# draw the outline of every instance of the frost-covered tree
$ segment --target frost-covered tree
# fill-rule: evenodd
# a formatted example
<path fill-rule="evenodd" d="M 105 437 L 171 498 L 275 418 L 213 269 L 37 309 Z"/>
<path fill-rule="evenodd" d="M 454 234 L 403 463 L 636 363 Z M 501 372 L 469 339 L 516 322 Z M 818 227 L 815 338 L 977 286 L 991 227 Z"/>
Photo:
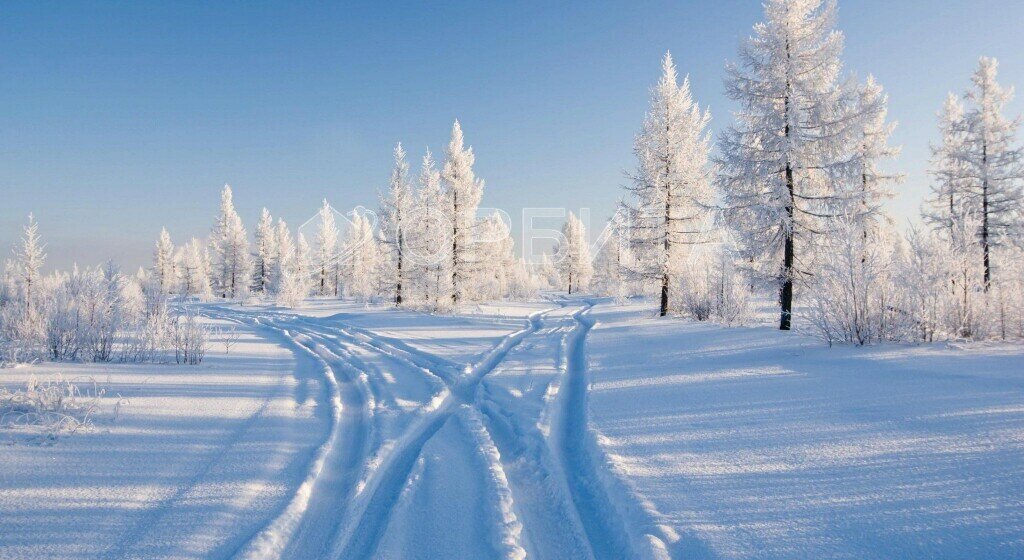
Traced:
<path fill-rule="evenodd" d="M 881 163 L 896 158 L 902 150 L 889 145 L 888 141 L 896 125 L 887 121 L 888 96 L 870 74 L 865 83 L 858 88 L 854 110 L 859 115 L 858 124 L 854 127 L 851 140 L 853 147 L 852 179 L 849 183 L 847 218 L 852 220 L 856 233 L 866 240 L 878 235 L 888 219 L 884 211 L 884 202 L 894 197 L 892 186 L 903 179 L 901 175 L 883 170 Z"/>
<path fill-rule="evenodd" d="M 197 297 L 202 300 L 209 299 L 212 295 L 209 279 L 210 275 L 210 261 L 207 248 L 199 239 L 193 238 L 180 249 L 178 258 L 180 278 L 179 291 L 184 296 Z"/>
<path fill-rule="evenodd" d="M 211 246 L 214 257 L 214 272 L 217 289 L 221 298 L 238 298 L 247 292 L 251 269 L 251 265 L 246 232 L 241 220 L 233 205 L 232 191 L 229 185 L 225 185 L 221 195 L 220 211 L 211 236 Z"/>
<path fill-rule="evenodd" d="M 450 287 L 451 278 L 450 265 L 452 260 L 450 255 L 452 226 L 447 213 L 448 204 L 441 182 L 441 176 L 435 166 L 431 152 L 427 150 L 422 161 L 414 207 L 409 221 L 411 234 L 408 240 L 409 264 L 413 271 L 411 276 L 423 302 L 428 308 L 439 310 L 448 308 L 451 302 Z"/>
<path fill-rule="evenodd" d="M 163 228 L 157 240 L 153 255 L 152 277 L 158 288 L 164 293 L 171 293 L 175 290 L 177 280 L 176 267 L 175 249 L 167 229 Z"/>
<path fill-rule="evenodd" d="M 709 110 L 702 111 L 692 98 L 688 76 L 679 85 L 676 69 L 670 54 L 666 53 L 662 66 L 662 77 L 652 90 L 650 106 L 641 131 L 636 137 L 634 151 L 638 160 L 638 167 L 628 188 L 635 200 L 630 206 L 631 245 L 635 256 L 635 271 L 645 283 L 656 283 L 660 294 L 660 315 L 666 315 L 670 306 L 670 288 L 684 271 L 682 265 L 686 252 L 693 246 L 706 242 L 706 228 L 710 222 L 714 193 L 711 186 L 709 160 L 709 135 L 706 129 L 710 119 Z"/>
<path fill-rule="evenodd" d="M 24 226 L 20 244 L 15 251 L 15 264 L 16 268 L 21 300 L 26 311 L 31 312 L 36 304 L 40 293 L 41 271 L 46 259 L 45 246 L 38 231 L 38 224 L 35 220 L 33 214 L 28 214 L 28 223 Z"/>
<path fill-rule="evenodd" d="M 337 246 L 339 233 L 334 216 L 334 211 L 325 198 L 318 213 L 319 225 L 315 241 L 316 245 L 315 259 L 316 263 L 316 291 L 319 296 L 338 295 L 338 276 L 336 271 L 337 261 Z"/>
<path fill-rule="evenodd" d="M 559 270 L 562 288 L 567 290 L 569 294 L 576 293 L 588 287 L 593 273 L 593 267 L 589 245 L 583 223 L 571 211 L 562 229 L 562 239 L 559 245 L 555 260 Z"/>
<path fill-rule="evenodd" d="M 764 4 L 766 20 L 754 26 L 753 35 L 740 47 L 739 62 L 727 65 L 726 93 L 739 104 L 735 124 L 726 131 L 720 143 L 722 173 L 720 177 L 729 219 L 745 258 L 757 266 L 760 273 L 778 283 L 780 307 L 780 328 L 787 331 L 791 327 L 794 279 L 808 271 L 815 236 L 827 230 L 828 220 L 843 212 L 847 202 L 836 187 L 836 178 L 848 177 L 853 160 L 850 156 L 852 138 L 860 117 L 850 100 L 855 91 L 849 83 L 840 81 L 843 35 L 835 29 L 835 1 L 809 0 L 769 0 Z"/>
<path fill-rule="evenodd" d="M 351 227 L 343 247 L 343 256 L 345 263 L 346 292 L 349 296 L 361 299 L 369 299 L 377 293 L 379 263 L 380 259 L 379 248 L 369 218 L 359 213 L 355 213 L 351 222 Z"/>
<path fill-rule="evenodd" d="M 408 242 L 411 235 L 410 221 L 414 199 L 409 174 L 409 166 L 406 160 L 406 153 L 399 142 L 394 149 L 394 164 L 389 181 L 388 191 L 381 198 L 381 217 L 380 238 L 385 253 L 382 260 L 381 272 L 386 278 L 385 283 L 393 287 L 393 299 L 396 305 L 403 305 L 403 289 L 408 290 L 409 265 L 408 260 Z"/>
<path fill-rule="evenodd" d="M 933 228 L 944 230 L 949 234 L 954 227 L 954 222 L 961 218 L 966 209 L 965 202 L 969 199 L 968 192 L 969 180 L 964 160 L 962 156 L 966 139 L 963 104 L 957 96 L 950 92 L 938 116 L 941 139 L 940 143 L 931 147 L 932 154 L 930 172 L 933 177 L 932 193 L 927 201 L 923 217 Z"/>
<path fill-rule="evenodd" d="M 473 238 L 477 225 L 476 212 L 481 199 L 484 186 L 483 181 L 476 178 L 472 169 L 475 159 L 472 148 L 465 147 L 463 134 L 460 123 L 456 119 L 452 129 L 450 141 L 445 153 L 446 158 L 441 175 L 444 182 L 447 205 L 447 217 L 450 222 L 451 232 L 451 298 L 454 305 L 472 296 L 472 286 L 479 264 L 478 259 L 474 252 Z"/>
<path fill-rule="evenodd" d="M 836 219 L 834 228 L 826 235 L 819 237 L 822 247 L 820 265 L 812 279 L 808 283 L 809 315 L 810 321 L 830 344 L 840 342 L 862 345 L 885 341 L 901 341 L 905 332 L 903 292 L 900 288 L 894 252 L 899 240 L 891 236 L 888 242 L 879 242 L 882 232 L 875 231 L 865 238 L 864 224 L 858 212 Z"/>
<path fill-rule="evenodd" d="M 296 236 L 296 288 L 301 299 L 308 297 L 314 286 L 315 281 L 319 279 L 314 274 L 319 274 L 319 270 L 316 268 L 315 257 L 313 252 L 303 233 L 299 232 Z"/>
<path fill-rule="evenodd" d="M 474 251 L 478 264 L 474 277 L 473 300 L 502 299 L 506 297 L 524 297 L 532 292 L 532 283 L 525 279 L 527 274 L 520 260 L 515 255 L 515 246 L 508 226 L 497 212 L 477 223 L 477 237 L 474 241 Z"/>
<path fill-rule="evenodd" d="M 965 96 L 969 106 L 964 115 L 965 140 L 960 155 L 966 175 L 970 207 L 980 221 L 978 236 L 981 247 L 984 271 L 984 289 L 989 290 L 992 274 L 992 249 L 1003 244 L 1020 224 L 1022 207 L 1022 182 L 1024 178 L 1024 157 L 1015 137 L 1019 119 L 1008 120 L 1003 114 L 1006 105 L 1013 96 L 1013 88 L 1005 89 L 997 82 L 998 63 L 994 58 L 982 57 L 972 80 L 974 87 Z"/>
<path fill-rule="evenodd" d="M 269 292 L 277 252 L 276 243 L 276 234 L 271 214 L 267 208 L 263 208 L 255 232 L 254 270 L 253 291 L 259 294 L 265 294 Z"/>
<path fill-rule="evenodd" d="M 279 217 L 275 230 L 275 235 L 278 252 L 275 262 L 274 285 L 274 294 L 277 302 L 281 305 L 287 307 L 294 307 L 300 304 L 306 294 L 306 284 L 302 277 L 302 268 L 300 252 L 286 223 Z"/>

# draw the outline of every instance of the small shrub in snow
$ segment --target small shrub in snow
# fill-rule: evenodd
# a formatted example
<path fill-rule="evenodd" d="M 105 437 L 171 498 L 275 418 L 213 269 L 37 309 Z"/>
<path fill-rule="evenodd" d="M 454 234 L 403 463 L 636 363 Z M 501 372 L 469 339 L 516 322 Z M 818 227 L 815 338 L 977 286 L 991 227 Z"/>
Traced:
<path fill-rule="evenodd" d="M 175 317 L 171 324 L 171 338 L 175 352 L 175 361 L 180 364 L 197 365 L 201 363 L 205 355 L 209 336 L 209 328 L 200 322 L 196 313 L 191 310 Z"/>
<path fill-rule="evenodd" d="M 58 375 L 52 379 L 40 380 L 33 376 L 27 381 L 24 388 L 13 391 L 0 387 L 0 429 L 10 429 L 47 436 L 53 438 L 60 434 L 68 434 L 91 426 L 93 417 L 99 411 L 99 403 L 106 391 L 100 387 L 94 379 L 69 380 Z M 121 403 L 120 399 L 115 406 L 115 415 Z"/>

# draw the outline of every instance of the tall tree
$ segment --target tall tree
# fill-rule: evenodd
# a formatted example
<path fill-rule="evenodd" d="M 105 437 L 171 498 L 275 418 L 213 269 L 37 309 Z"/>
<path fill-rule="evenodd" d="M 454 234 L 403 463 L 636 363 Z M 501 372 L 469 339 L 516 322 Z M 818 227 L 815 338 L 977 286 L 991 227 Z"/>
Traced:
<path fill-rule="evenodd" d="M 335 270 L 337 258 L 337 246 L 339 233 L 334 216 L 334 211 L 325 198 L 318 215 L 319 219 L 319 227 L 317 231 L 316 240 L 317 293 L 322 296 L 338 295 L 337 276 Z"/>
<path fill-rule="evenodd" d="M 457 305 L 471 293 L 474 272 L 479 264 L 474 256 L 473 235 L 477 225 L 476 212 L 482 196 L 483 188 L 483 181 L 476 178 L 472 169 L 475 159 L 472 148 L 464 146 L 464 138 L 460 123 L 457 119 L 453 125 L 442 173 L 448 205 L 447 211 L 451 229 L 451 295 L 453 305 Z"/>
<path fill-rule="evenodd" d="M 153 279 L 161 293 L 168 294 L 174 291 L 176 280 L 175 249 L 168 232 L 166 228 L 162 228 L 153 253 L 153 265 L 152 269 Z"/>
<path fill-rule="evenodd" d="M 380 236 L 384 247 L 387 252 L 385 261 L 387 265 L 386 269 L 390 284 L 394 287 L 394 301 L 396 305 L 403 305 L 403 287 L 407 286 L 405 281 L 408 274 L 407 245 L 410 227 L 409 220 L 413 202 L 412 186 L 409 177 L 409 166 L 406 160 L 406 153 L 399 142 L 394 149 L 394 165 L 391 172 L 388 191 L 381 198 L 381 221 Z"/>
<path fill-rule="evenodd" d="M 413 234 L 409 240 L 410 262 L 415 268 L 415 276 L 424 300 L 427 305 L 435 309 L 446 307 L 451 296 L 443 288 L 449 285 L 450 275 L 449 266 L 451 262 L 449 251 L 451 247 L 450 239 L 451 225 L 447 218 L 447 201 L 441 185 L 441 175 L 437 170 L 429 148 L 423 158 L 419 175 L 414 216 L 410 221 Z"/>
<path fill-rule="evenodd" d="M 965 96 L 971 107 L 964 113 L 965 142 L 961 157 L 967 172 L 969 201 L 980 220 L 979 238 L 982 250 L 984 271 L 984 290 L 988 291 L 992 275 L 991 249 L 1002 244 L 1021 220 L 1022 190 L 1021 183 L 1024 178 L 1024 157 L 1014 138 L 1020 119 L 1008 120 L 1003 114 L 1006 105 L 1012 98 L 1014 89 L 1004 89 L 997 81 L 998 62 L 994 58 L 982 57 L 972 78 L 973 88 Z"/>
<path fill-rule="evenodd" d="M 843 34 L 835 29 L 835 1 L 809 0 L 769 0 L 764 4 L 766 20 L 754 26 L 753 35 L 740 47 L 739 62 L 727 65 L 726 93 L 740 105 L 735 124 L 726 131 L 720 144 L 722 171 L 720 178 L 731 226 L 736 230 L 744 256 L 779 283 L 780 330 L 791 329 L 794 279 L 803 272 L 805 251 L 809 259 L 814 236 L 827 231 L 827 221 L 845 211 L 846 202 L 835 186 L 834 178 L 847 176 L 854 161 L 849 157 L 851 137 L 860 115 L 850 109 L 854 87 L 840 81 Z"/>
<path fill-rule="evenodd" d="M 902 180 L 902 175 L 885 171 L 880 164 L 897 157 L 901 151 L 899 147 L 890 146 L 888 142 L 896 124 L 887 122 L 888 97 L 873 76 L 869 75 L 865 83 L 858 88 L 855 110 L 860 120 L 854 129 L 851 140 L 853 147 L 852 157 L 854 163 L 850 185 L 848 216 L 853 224 L 839 224 L 842 228 L 848 230 L 850 225 L 866 240 L 877 238 L 883 220 L 887 219 L 884 210 L 884 202 L 894 196 L 892 186 Z"/>
<path fill-rule="evenodd" d="M 180 265 L 180 293 L 185 296 L 195 296 L 205 300 L 212 295 L 209 281 L 210 272 L 209 267 L 209 257 L 207 249 L 198 239 L 193 238 L 181 248 L 179 257 Z"/>
<path fill-rule="evenodd" d="M 932 194 L 926 202 L 924 218 L 934 229 L 942 231 L 951 238 L 957 221 L 963 216 L 965 202 L 968 198 L 968 174 L 962 155 L 965 145 L 966 135 L 963 104 L 955 94 L 950 93 L 938 115 L 941 139 L 940 143 L 931 147 L 932 157 L 929 171 L 933 177 Z"/>
<path fill-rule="evenodd" d="M 688 76 L 679 85 L 676 69 L 670 53 L 666 53 L 662 65 L 662 77 L 652 90 L 650 106 L 641 131 L 636 138 L 634 150 L 638 160 L 638 167 L 629 188 L 636 201 L 630 208 L 631 244 L 637 257 L 637 274 L 647 282 L 656 281 L 660 290 L 660 315 L 666 315 L 670 306 L 670 288 L 683 270 L 683 259 L 689 246 L 706 242 L 706 227 L 711 223 L 713 196 L 709 166 L 709 135 L 706 129 L 710 119 L 709 111 L 702 111 L 692 98 Z"/>
<path fill-rule="evenodd" d="M 25 310 L 31 313 L 35 307 L 36 299 L 39 295 L 40 289 L 41 271 L 46 259 L 45 246 L 38 232 L 38 224 L 35 220 L 33 215 L 29 214 L 27 223 L 24 227 L 20 246 L 15 251 L 15 263 Z"/>
<path fill-rule="evenodd" d="M 578 292 L 587 287 L 593 272 L 593 266 L 589 247 L 583 223 L 570 211 L 562 230 L 563 239 L 559 245 L 556 260 L 562 280 L 562 285 L 566 287 L 569 294 Z"/>
<path fill-rule="evenodd" d="M 251 268 L 246 231 L 238 214 L 233 206 L 232 191 L 229 185 L 225 185 L 221 195 L 220 211 L 212 232 L 211 241 L 215 262 L 215 271 L 218 291 L 222 298 L 238 298 L 247 290 Z"/>
<path fill-rule="evenodd" d="M 276 234 L 271 214 L 267 208 L 263 208 L 255 232 L 254 275 L 253 288 L 256 293 L 265 294 L 269 291 L 270 281 L 275 264 L 276 252 Z"/>

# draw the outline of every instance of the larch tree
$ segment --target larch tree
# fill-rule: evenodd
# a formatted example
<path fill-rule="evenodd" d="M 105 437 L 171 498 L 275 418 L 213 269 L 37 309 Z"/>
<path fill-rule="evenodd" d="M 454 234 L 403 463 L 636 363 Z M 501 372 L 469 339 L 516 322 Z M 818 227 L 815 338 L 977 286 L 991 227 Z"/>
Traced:
<path fill-rule="evenodd" d="M 33 214 L 28 214 L 28 223 L 24 226 L 20 245 L 15 251 L 15 266 L 22 299 L 26 312 L 32 313 L 38 297 L 41 292 L 41 271 L 46 259 L 45 246 L 38 232 L 38 224 L 35 220 Z"/>
<path fill-rule="evenodd" d="M 387 283 L 393 287 L 395 304 L 400 306 L 403 302 L 403 288 L 408 289 L 408 283 L 406 279 L 409 274 L 409 264 L 407 260 L 408 249 L 407 245 L 410 234 L 410 220 L 413 202 L 412 186 L 409 177 L 409 167 L 403 147 L 399 142 L 394 149 L 394 165 L 390 175 L 388 191 L 381 198 L 381 217 L 380 238 L 385 252 L 382 268 L 387 277 Z"/>
<path fill-rule="evenodd" d="M 562 229 L 562 237 L 555 259 L 561 278 L 563 287 L 567 289 L 569 294 L 576 293 L 587 287 L 594 270 L 584 225 L 571 211 Z"/>
<path fill-rule="evenodd" d="M 740 105 L 733 125 L 725 132 L 720 143 L 721 181 L 729 223 L 736 233 L 742 256 L 778 284 L 780 309 L 780 330 L 790 330 L 792 320 L 794 279 L 808 272 L 815 236 L 827 231 L 828 221 L 844 213 L 848 202 L 836 186 L 836 178 L 848 176 L 853 160 L 849 155 L 859 115 L 849 97 L 857 92 L 848 82 L 840 82 L 843 35 L 835 27 L 836 2 L 815 0 L 769 0 L 764 4 L 766 20 L 754 26 L 753 35 L 740 47 L 739 62 L 727 65 L 726 94 Z"/>
<path fill-rule="evenodd" d="M 220 211 L 211 235 L 211 245 L 214 257 L 215 274 L 218 292 L 222 298 L 237 298 L 244 294 L 248 287 L 251 269 L 251 264 L 246 231 L 238 214 L 233 206 L 232 191 L 229 185 L 225 185 L 221 195 Z"/>
<path fill-rule="evenodd" d="M 338 295 L 337 274 L 335 270 L 337 258 L 337 246 L 339 233 L 334 215 L 334 211 L 325 198 L 318 213 L 319 225 L 315 240 L 316 248 L 315 252 L 316 268 L 316 293 L 321 296 Z"/>
<path fill-rule="evenodd" d="M 254 270 L 253 289 L 257 294 L 268 294 L 277 253 L 276 242 L 276 234 L 271 214 L 267 208 L 263 208 L 255 232 Z"/>
<path fill-rule="evenodd" d="M 964 124 L 964 105 L 955 94 L 950 93 L 938 115 L 941 140 L 939 144 L 931 146 L 932 155 L 929 172 L 932 176 L 931 195 L 926 202 L 923 217 L 933 228 L 944 233 L 948 237 L 952 236 L 956 221 L 962 217 L 968 197 L 969 182 L 966 168 L 962 154 L 965 148 L 966 132 Z"/>
<path fill-rule="evenodd" d="M 379 268 L 379 249 L 369 218 L 359 213 L 355 213 L 351 222 L 352 224 L 343 248 L 343 257 L 346 262 L 346 289 L 349 296 L 364 300 L 372 297 L 377 291 L 377 276 Z"/>
<path fill-rule="evenodd" d="M 447 307 L 451 298 L 446 287 L 450 286 L 451 243 L 450 239 L 452 228 L 448 219 L 447 202 L 441 183 L 441 176 L 435 165 L 432 155 L 428 148 L 423 158 L 418 179 L 418 187 L 414 209 L 410 221 L 410 230 L 412 234 L 408 241 L 410 264 L 414 269 L 414 277 L 422 298 L 427 306 L 436 310 Z"/>
<path fill-rule="evenodd" d="M 1009 120 L 1003 114 L 1006 105 L 1012 98 L 1013 90 L 1001 87 L 997 81 L 998 62 L 992 58 L 982 57 L 972 80 L 974 87 L 964 96 L 970 105 L 964 115 L 965 142 L 961 155 L 968 183 L 969 203 L 980 221 L 978 236 L 982 251 L 984 274 L 984 290 L 988 291 L 992 276 L 992 249 L 1003 244 L 1021 220 L 1022 200 L 1021 182 L 1024 178 L 1024 158 L 1015 138 L 1019 119 Z"/>
<path fill-rule="evenodd" d="M 638 167 L 628 188 L 635 201 L 629 205 L 631 247 L 636 257 L 636 274 L 646 283 L 656 283 L 660 293 L 660 315 L 666 315 L 670 307 L 670 289 L 683 271 L 683 260 L 689 247 L 706 242 L 706 229 L 714 212 L 709 160 L 709 135 L 706 129 L 710 119 L 709 111 L 702 111 L 692 97 L 688 76 L 679 85 L 676 69 L 670 53 L 666 53 L 662 65 L 662 77 L 652 90 L 650 107 L 634 146 Z"/>
<path fill-rule="evenodd" d="M 187 297 L 197 297 L 201 299 L 208 299 L 212 294 L 209 282 L 210 273 L 209 268 L 209 257 L 207 249 L 198 239 L 193 238 L 181 248 L 179 257 L 180 267 L 180 293 Z"/>
<path fill-rule="evenodd" d="M 154 249 L 153 257 L 152 278 L 160 292 L 164 294 L 169 294 L 173 292 L 176 286 L 176 277 L 175 248 L 168 232 L 166 228 L 162 228 Z"/>
<path fill-rule="evenodd" d="M 853 130 L 851 141 L 853 148 L 852 156 L 854 163 L 848 196 L 848 216 L 853 226 L 865 240 L 878 237 L 882 222 L 888 219 L 884 211 L 884 203 L 894 196 L 893 185 L 903 180 L 902 175 L 884 170 L 881 163 L 898 157 L 901 148 L 888 145 L 889 139 L 896 125 L 887 121 L 888 97 L 873 76 L 869 75 L 865 83 L 858 88 L 855 111 L 859 116 L 859 122 Z"/>
<path fill-rule="evenodd" d="M 291 233 L 285 221 L 279 218 L 275 230 L 275 240 L 278 251 L 275 266 L 273 291 L 277 301 L 281 305 L 288 307 L 295 307 L 302 299 L 302 283 L 299 275 L 301 266 L 299 260 L 299 254 Z"/>
<path fill-rule="evenodd" d="M 308 297 L 312 289 L 315 279 L 314 274 L 320 273 L 316 268 L 313 251 L 301 230 L 296 236 L 296 242 L 295 246 L 296 254 L 296 259 L 295 263 L 296 269 L 296 287 L 297 296 L 300 301 Z"/>
<path fill-rule="evenodd" d="M 476 212 L 481 199 L 484 185 L 482 180 L 476 178 L 472 168 L 475 158 L 471 147 L 465 147 L 463 134 L 460 123 L 456 120 L 453 126 L 442 173 L 447 201 L 447 216 L 450 222 L 451 232 L 451 263 L 450 267 L 452 304 L 457 305 L 471 294 L 474 275 L 479 264 L 474 252 L 474 232 L 477 226 Z"/>

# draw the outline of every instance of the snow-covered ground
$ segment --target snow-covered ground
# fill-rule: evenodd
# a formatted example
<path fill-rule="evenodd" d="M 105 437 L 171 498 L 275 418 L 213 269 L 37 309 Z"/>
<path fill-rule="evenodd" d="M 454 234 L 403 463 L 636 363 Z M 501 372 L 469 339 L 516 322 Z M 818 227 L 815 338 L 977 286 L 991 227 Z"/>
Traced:
<path fill-rule="evenodd" d="M 1006 345 L 827 348 L 812 337 L 765 328 L 727 328 L 653 317 L 650 306 L 552 295 L 539 302 L 481 306 L 458 316 L 437 316 L 337 301 L 311 301 L 302 310 L 210 305 L 207 315 L 242 325 L 244 337 L 226 356 L 216 343 L 202 366 L 49 364 L 0 371 L 3 384 L 15 384 L 32 373 L 89 374 L 130 399 L 115 421 L 101 417 L 94 428 L 43 446 L 0 432 L 0 558 L 443 558 L 1019 557 L 1024 555 L 1024 349 Z"/>
<path fill-rule="evenodd" d="M 60 373 L 66 378 L 93 377 L 107 392 L 92 428 L 59 438 L 53 445 L 41 445 L 29 434 L 0 431 L 0 559 L 225 557 L 251 537 L 294 492 L 293 481 L 305 468 L 327 420 L 318 406 L 321 382 L 308 366 L 272 338 L 272 333 L 239 325 L 239 339 L 227 353 L 217 336 L 201 366 L 154 364 L 45 364 L 0 370 L 0 382 L 13 389 L 32 375 L 45 379 Z M 112 418 L 117 394 L 125 399 L 116 419 Z"/>

